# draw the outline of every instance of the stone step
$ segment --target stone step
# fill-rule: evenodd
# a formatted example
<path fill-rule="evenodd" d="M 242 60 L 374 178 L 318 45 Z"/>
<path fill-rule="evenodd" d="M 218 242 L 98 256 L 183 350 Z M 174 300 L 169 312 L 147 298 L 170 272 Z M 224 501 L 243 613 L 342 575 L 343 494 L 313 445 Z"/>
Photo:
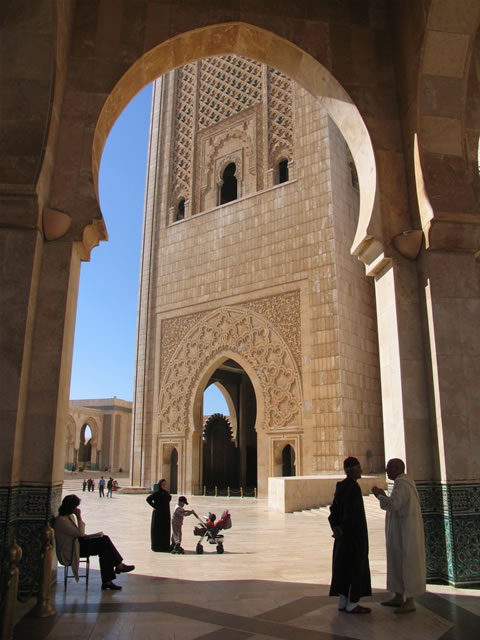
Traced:
<path fill-rule="evenodd" d="M 380 509 L 378 501 L 374 495 L 372 494 L 363 497 L 365 512 L 368 519 L 385 519 L 385 512 Z M 315 517 L 328 517 L 330 514 L 330 505 L 294 512 L 293 515 L 305 515 Z"/>

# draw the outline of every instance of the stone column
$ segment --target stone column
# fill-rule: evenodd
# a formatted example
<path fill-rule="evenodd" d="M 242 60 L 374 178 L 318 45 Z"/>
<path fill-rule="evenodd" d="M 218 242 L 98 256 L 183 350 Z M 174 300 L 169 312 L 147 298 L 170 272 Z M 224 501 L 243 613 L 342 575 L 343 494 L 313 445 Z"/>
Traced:
<path fill-rule="evenodd" d="M 35 592 L 38 586 L 42 534 L 47 520 L 56 509 L 61 496 L 72 355 L 80 259 L 74 244 L 70 240 L 45 241 L 39 229 L 35 228 L 3 227 L 0 232 L 1 267 L 0 272 L 1 311 L 0 360 L 2 425 L 0 455 L 1 531 L 4 540 L 3 553 L 14 536 L 25 552 L 20 569 L 20 593 Z M 31 214 L 37 208 L 34 199 L 24 198 L 4 205 L 2 217 L 17 210 L 22 201 Z"/>
<path fill-rule="evenodd" d="M 1 199 L 1 222 L 6 224 L 0 230 L 0 380 L 0 417 L 1 421 L 0 438 L 0 535 L 3 542 L 0 548 L 0 599 L 3 600 L 6 586 L 4 569 L 7 565 L 5 555 L 13 542 L 20 509 L 22 454 L 24 443 L 24 419 L 27 400 L 37 286 L 42 247 L 42 239 L 38 230 L 27 226 L 28 221 L 36 216 L 36 205 L 33 198 L 20 197 Z M 26 218 L 26 227 L 14 226 L 14 220 L 18 221 Z"/>
<path fill-rule="evenodd" d="M 385 264 L 375 277 L 376 298 L 384 430 L 385 456 L 386 460 L 396 457 L 406 461 L 408 471 L 417 481 L 430 479 L 432 475 L 431 456 L 431 445 L 423 339 L 416 263 L 405 258 L 396 256 Z"/>
<path fill-rule="evenodd" d="M 23 415 L 23 439 L 21 451 L 16 459 L 18 466 L 17 471 L 21 527 L 17 532 L 17 540 L 25 551 L 24 559 L 20 572 L 20 591 L 27 591 L 36 587 L 39 544 L 46 521 L 56 510 L 61 497 L 64 470 L 63 465 L 65 434 L 68 415 L 71 368 L 80 264 L 80 257 L 75 245 L 69 240 L 44 243 L 39 271 L 34 325 L 32 332 L 28 387 L 25 393 L 25 402 L 19 409 Z"/>
<path fill-rule="evenodd" d="M 478 561 L 478 541 L 480 537 L 480 484 L 478 478 L 478 461 L 480 454 L 479 422 L 480 408 L 480 267 L 471 253 L 435 250 L 424 252 L 420 260 L 421 285 L 425 317 L 426 350 L 430 377 L 430 401 L 433 430 L 433 480 L 420 486 L 424 513 L 427 547 L 429 551 L 427 569 L 429 578 L 440 578 L 454 585 L 480 582 L 480 567 Z"/>

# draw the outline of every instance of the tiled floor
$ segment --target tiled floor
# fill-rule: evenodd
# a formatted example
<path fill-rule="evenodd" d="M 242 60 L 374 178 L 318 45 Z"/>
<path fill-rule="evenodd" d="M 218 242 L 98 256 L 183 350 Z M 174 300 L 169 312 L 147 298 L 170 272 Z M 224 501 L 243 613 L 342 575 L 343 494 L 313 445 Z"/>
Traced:
<path fill-rule="evenodd" d="M 93 559 L 88 593 L 83 582 L 70 581 L 65 595 L 61 581 L 63 569 L 59 569 L 59 582 L 55 595 L 56 616 L 45 620 L 22 618 L 15 630 L 15 640 L 119 640 L 134 638 L 138 640 L 209 640 L 266 639 L 379 640 L 394 638 L 398 640 L 475 640 L 480 637 L 480 590 L 463 590 L 429 585 L 427 594 L 419 599 L 417 613 L 399 616 L 379 604 L 385 594 L 384 516 L 373 497 L 366 500 L 370 540 L 370 563 L 374 595 L 362 602 L 372 607 L 372 615 L 352 616 L 337 612 L 337 599 L 328 597 L 332 543 L 326 509 L 296 514 L 279 514 L 270 511 L 265 500 L 194 497 L 191 503 L 200 516 L 213 509 L 219 517 L 224 507 L 231 509 L 233 528 L 225 532 L 225 554 L 216 554 L 214 546 L 206 547 L 203 556 L 194 552 L 197 539 L 193 537 L 194 516 L 184 519 L 184 555 L 161 554 L 150 551 L 149 531 L 151 510 L 142 495 L 114 495 L 113 499 L 100 499 L 97 493 L 82 493 L 76 486 L 77 480 L 69 479 L 65 492 L 76 492 L 82 499 L 82 511 L 89 533 L 101 530 L 109 534 L 127 562 L 136 564 L 136 572 L 121 576 L 122 592 L 101 592 L 97 558 Z"/>

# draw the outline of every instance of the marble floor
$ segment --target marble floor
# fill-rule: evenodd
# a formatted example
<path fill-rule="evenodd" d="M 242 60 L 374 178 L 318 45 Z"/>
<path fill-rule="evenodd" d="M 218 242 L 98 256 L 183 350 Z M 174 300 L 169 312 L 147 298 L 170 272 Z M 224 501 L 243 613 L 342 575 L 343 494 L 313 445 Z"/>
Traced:
<path fill-rule="evenodd" d="M 121 592 L 102 591 L 97 557 L 92 559 L 88 592 L 83 581 L 69 581 L 67 593 L 63 589 L 63 567 L 58 568 L 58 583 L 53 597 L 57 615 L 46 619 L 34 619 L 25 614 L 15 627 L 14 640 L 188 640 L 295 639 L 344 640 L 382 640 L 393 637 L 397 640 L 475 640 L 480 637 L 480 590 L 428 585 L 428 592 L 418 600 L 416 613 L 400 616 L 379 604 L 385 595 L 384 516 L 373 497 L 365 498 L 370 541 L 370 561 L 373 596 L 361 601 L 372 608 L 372 615 L 354 616 L 337 612 L 337 599 L 328 597 L 332 544 L 327 508 L 292 514 L 281 514 L 270 511 L 266 500 L 192 497 L 191 504 L 200 516 L 212 510 L 219 516 L 225 507 L 231 510 L 233 527 L 225 533 L 225 554 L 217 554 L 214 546 L 206 546 L 204 555 L 195 554 L 196 539 L 193 535 L 194 515 L 185 519 L 183 533 L 184 555 L 155 553 L 150 550 L 149 532 L 151 511 L 143 495 L 114 494 L 112 499 L 100 499 L 97 493 L 81 493 L 80 480 L 73 477 L 66 480 L 65 493 L 77 493 L 82 499 L 81 509 L 89 533 L 101 530 L 109 535 L 127 562 L 136 564 L 135 572 L 120 576 Z"/>

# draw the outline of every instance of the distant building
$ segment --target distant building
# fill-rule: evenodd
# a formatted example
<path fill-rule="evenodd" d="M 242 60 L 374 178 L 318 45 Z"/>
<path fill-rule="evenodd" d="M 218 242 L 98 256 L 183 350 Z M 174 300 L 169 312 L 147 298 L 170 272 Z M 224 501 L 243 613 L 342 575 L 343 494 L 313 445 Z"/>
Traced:
<path fill-rule="evenodd" d="M 71 400 L 67 426 L 65 446 L 65 469 L 75 468 L 93 470 L 109 470 L 113 472 L 130 471 L 132 412 L 132 402 L 115 398 L 89 399 Z"/>

